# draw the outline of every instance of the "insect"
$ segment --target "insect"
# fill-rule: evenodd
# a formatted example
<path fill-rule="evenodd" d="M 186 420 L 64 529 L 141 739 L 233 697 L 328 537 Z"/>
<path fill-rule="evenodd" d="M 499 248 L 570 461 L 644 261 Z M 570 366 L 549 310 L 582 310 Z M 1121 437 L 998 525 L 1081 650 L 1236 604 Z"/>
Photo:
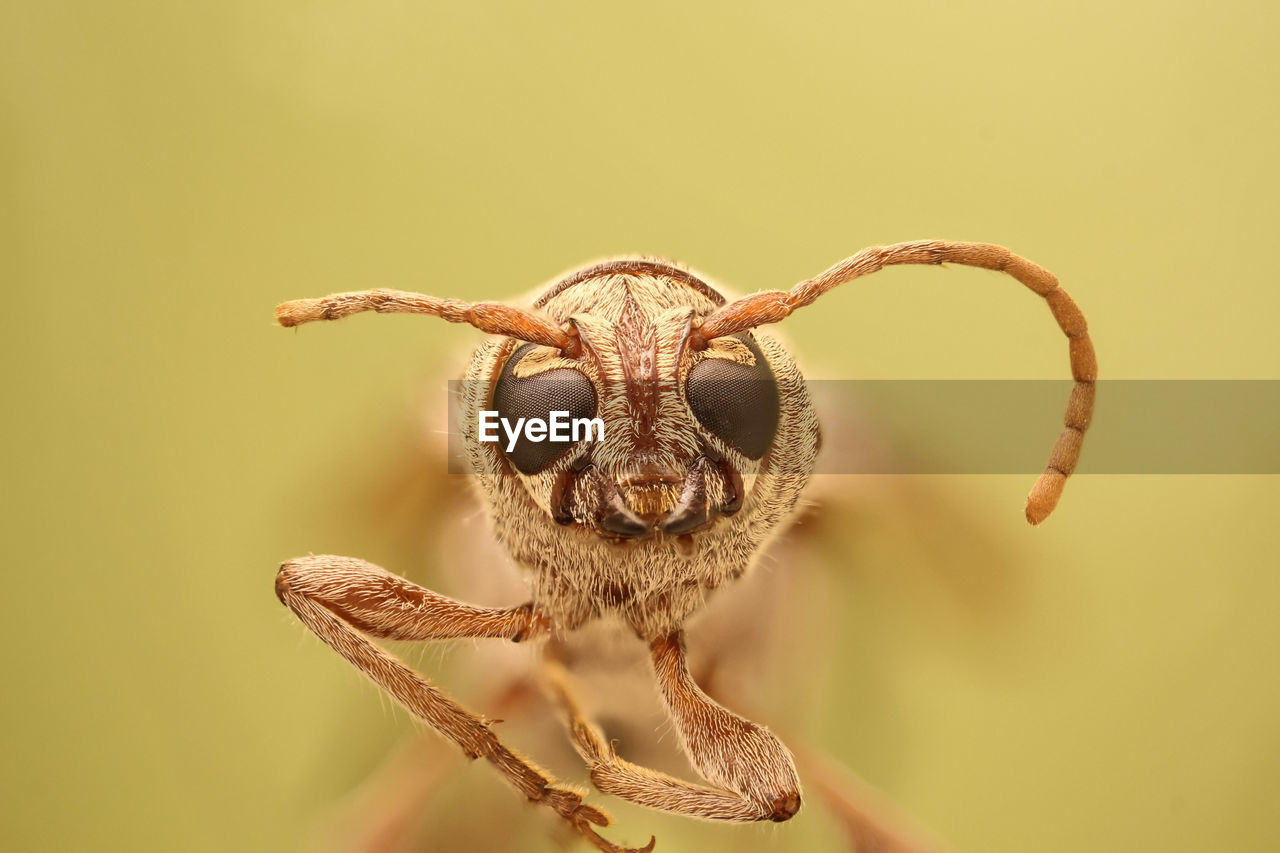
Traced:
<path fill-rule="evenodd" d="M 603 618 L 615 619 L 647 645 L 658 692 L 689 761 L 707 784 L 695 784 L 630 762 L 618 756 L 598 725 L 581 711 L 563 670 L 550 664 L 546 679 L 596 789 L 652 809 L 715 821 L 787 821 L 801 809 L 801 784 L 791 752 L 772 732 L 715 702 L 692 680 L 682 627 L 716 589 L 744 575 L 767 542 L 789 521 L 814 469 L 820 443 L 819 425 L 800 371 L 783 346 L 757 328 L 778 322 L 842 284 L 891 265 L 955 263 L 1005 272 L 1045 299 L 1068 341 L 1073 384 L 1061 434 L 1025 503 L 1026 519 L 1036 525 L 1052 512 L 1078 459 L 1093 408 L 1097 364 L 1083 314 L 1050 272 L 998 245 L 924 240 L 868 248 L 785 291 L 765 291 L 729 302 L 701 278 L 676 265 L 652 259 L 619 259 L 580 269 L 557 281 L 527 309 L 494 303 L 470 303 L 399 291 L 373 290 L 288 302 L 277 307 L 277 321 L 286 327 L 368 311 L 425 314 L 473 326 L 491 336 L 474 353 L 465 374 L 459 427 L 471 470 L 497 539 L 522 569 L 530 590 L 529 601 L 507 608 L 477 607 L 447 598 L 357 558 L 313 555 L 285 562 L 276 576 L 276 594 L 308 628 L 425 723 L 474 758 L 485 758 L 520 794 L 552 810 L 601 851 L 623 851 L 594 829 L 609 825 L 608 815 L 501 742 L 488 721 L 470 712 L 373 640 L 426 641 L 476 637 L 525 642 L 572 632 Z M 486 410 L 510 419 L 547 418 L 555 411 L 603 421 L 600 440 L 481 442 L 480 415 Z"/>

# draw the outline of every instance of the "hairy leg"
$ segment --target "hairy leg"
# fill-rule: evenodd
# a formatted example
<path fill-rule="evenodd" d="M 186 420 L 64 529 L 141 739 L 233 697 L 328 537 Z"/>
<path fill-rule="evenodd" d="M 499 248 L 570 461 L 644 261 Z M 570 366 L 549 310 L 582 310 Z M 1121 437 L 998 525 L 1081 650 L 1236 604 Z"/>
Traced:
<path fill-rule="evenodd" d="M 764 727 L 744 719 L 712 701 L 693 683 L 685 664 L 681 637 L 678 633 L 652 643 L 651 652 L 662 698 L 680 734 L 680 739 L 696 770 L 717 788 L 695 784 L 631 763 L 617 756 L 599 728 L 584 716 L 571 694 L 565 672 L 557 663 L 548 662 L 546 672 L 551 695 L 566 715 L 573 744 L 589 766 L 592 781 L 599 790 L 656 810 L 711 820 L 746 822 L 763 820 L 784 821 L 796 814 L 800 805 L 800 787 L 792 758 L 782 743 Z"/>
<path fill-rule="evenodd" d="M 621 850 L 596 834 L 589 824 L 608 826 L 609 816 L 582 802 L 583 792 L 557 785 L 550 776 L 500 742 L 486 721 L 472 714 L 400 660 L 369 639 L 424 640 L 476 637 L 504 638 L 518 641 L 546 632 L 550 625 L 528 605 L 504 609 L 470 607 L 411 583 L 365 561 L 338 556 L 313 556 L 285 562 L 276 577 L 277 596 L 319 637 L 416 716 L 459 747 L 471 758 L 484 758 L 496 767 L 508 782 L 529 799 L 549 806 L 599 849 L 614 853 Z"/>
<path fill-rule="evenodd" d="M 457 766 L 457 755 L 447 754 L 447 743 L 420 728 L 404 737 L 369 776 L 314 826 L 305 848 L 321 853 L 394 853 L 398 851 L 422 850 L 430 846 L 430 835 L 423 835 L 420 819 L 430 799 L 448 783 Z M 527 708 L 531 701 L 540 698 L 537 687 L 526 675 L 499 684 L 483 706 L 503 719 Z M 473 844 L 469 836 L 461 836 L 458 843 Z"/>

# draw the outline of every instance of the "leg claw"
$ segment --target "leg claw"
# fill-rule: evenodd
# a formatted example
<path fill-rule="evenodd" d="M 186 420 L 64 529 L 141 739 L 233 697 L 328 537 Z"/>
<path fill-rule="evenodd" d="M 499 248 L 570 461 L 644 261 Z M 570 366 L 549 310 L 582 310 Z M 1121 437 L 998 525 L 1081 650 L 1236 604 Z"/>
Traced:
<path fill-rule="evenodd" d="M 652 853 L 656 843 L 656 837 L 652 836 L 647 845 L 642 848 L 632 848 L 616 845 L 599 835 L 584 821 L 574 821 L 575 828 L 590 842 L 599 850 L 605 853 Z"/>

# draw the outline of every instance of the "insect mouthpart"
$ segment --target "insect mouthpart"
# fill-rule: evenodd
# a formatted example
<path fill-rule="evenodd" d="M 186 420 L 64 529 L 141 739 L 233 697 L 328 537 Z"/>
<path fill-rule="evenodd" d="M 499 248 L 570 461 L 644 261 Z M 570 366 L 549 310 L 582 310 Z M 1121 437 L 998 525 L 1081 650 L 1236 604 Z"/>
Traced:
<path fill-rule="evenodd" d="M 742 485 L 740 476 L 723 460 L 710 455 L 699 455 L 690 462 L 683 474 L 671 467 L 646 463 L 631 467 L 618 481 L 589 462 L 565 475 L 581 482 L 567 482 L 557 488 L 562 502 L 556 516 L 558 523 L 565 524 L 581 521 L 607 540 L 622 542 L 665 536 L 681 537 L 707 530 L 719 517 L 731 515 L 742 505 Z"/>
<path fill-rule="evenodd" d="M 649 463 L 622 477 L 618 484 L 618 488 L 628 508 L 650 526 L 657 524 L 668 515 L 675 505 L 685 478 L 673 469 Z"/>

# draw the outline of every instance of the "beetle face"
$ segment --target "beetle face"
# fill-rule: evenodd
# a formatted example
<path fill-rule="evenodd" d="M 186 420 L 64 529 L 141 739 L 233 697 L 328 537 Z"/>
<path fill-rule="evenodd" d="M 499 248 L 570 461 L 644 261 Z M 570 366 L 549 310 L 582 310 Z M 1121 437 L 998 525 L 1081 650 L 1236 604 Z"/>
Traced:
<path fill-rule="evenodd" d="M 470 446 L 480 471 L 500 471 L 517 480 L 549 520 L 562 528 L 575 528 L 614 543 L 657 547 L 719 532 L 756 500 L 792 500 L 774 493 L 783 471 L 806 480 L 815 448 L 813 439 L 802 439 L 802 430 L 817 431 L 799 372 L 778 343 L 746 333 L 711 340 L 704 350 L 689 347 L 690 331 L 723 301 L 719 294 L 683 270 L 649 262 L 626 261 L 588 269 L 562 282 L 536 304 L 543 312 L 577 329 L 582 353 L 571 359 L 555 348 L 506 340 L 480 350 L 471 375 L 487 370 L 485 405 L 513 425 L 519 418 L 547 420 L 557 411 L 573 419 L 598 418 L 603 431 L 573 440 L 530 439 L 527 433 L 514 441 Z M 767 493 L 757 493 L 764 473 Z"/>
<path fill-rule="evenodd" d="M 556 352 L 527 344 L 517 347 L 505 360 L 492 391 L 493 411 L 509 426 L 536 421 L 553 422 L 556 414 L 573 427 L 535 439 L 516 429 L 500 450 L 510 466 L 528 479 L 555 468 L 549 499 L 552 516 L 562 524 L 584 524 L 605 538 L 623 540 L 659 535 L 681 536 L 704 529 L 718 518 L 735 513 L 744 501 L 742 469 L 762 459 L 772 446 L 781 414 L 777 382 L 757 343 L 748 335 L 738 335 L 702 354 L 683 347 L 669 360 L 675 369 L 663 377 L 656 368 L 661 362 L 654 335 L 646 335 L 641 345 L 612 329 L 597 328 L 584 347 L 596 370 L 567 366 Z M 612 363 L 621 368 L 619 376 L 608 377 L 601 368 Z M 599 431 L 576 428 L 598 415 Z M 612 348 L 601 354 L 602 343 Z"/>

